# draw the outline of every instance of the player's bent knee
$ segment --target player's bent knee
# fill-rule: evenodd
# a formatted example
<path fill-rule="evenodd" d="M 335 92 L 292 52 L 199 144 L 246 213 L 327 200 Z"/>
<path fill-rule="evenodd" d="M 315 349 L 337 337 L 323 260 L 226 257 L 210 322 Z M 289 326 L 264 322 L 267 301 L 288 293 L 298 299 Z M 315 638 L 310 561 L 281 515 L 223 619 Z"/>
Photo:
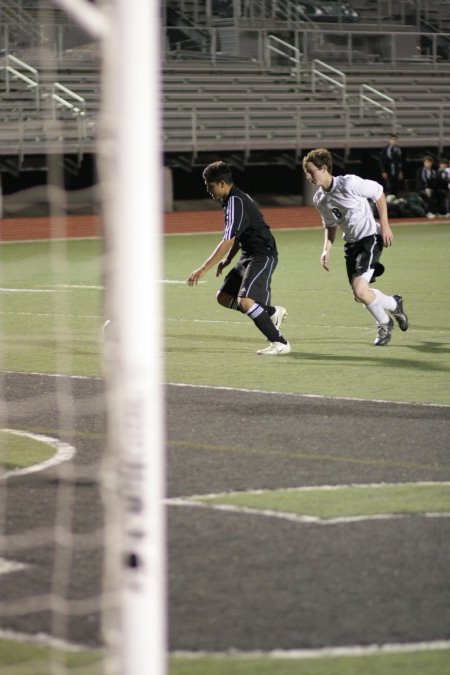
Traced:
<path fill-rule="evenodd" d="M 241 311 L 245 313 L 250 310 L 254 303 L 254 300 L 244 297 L 239 297 L 238 300 L 238 304 Z"/>
<path fill-rule="evenodd" d="M 230 295 L 222 292 L 218 290 L 216 297 L 217 302 L 221 305 L 228 308 L 230 307 L 230 303 L 232 299 Z"/>

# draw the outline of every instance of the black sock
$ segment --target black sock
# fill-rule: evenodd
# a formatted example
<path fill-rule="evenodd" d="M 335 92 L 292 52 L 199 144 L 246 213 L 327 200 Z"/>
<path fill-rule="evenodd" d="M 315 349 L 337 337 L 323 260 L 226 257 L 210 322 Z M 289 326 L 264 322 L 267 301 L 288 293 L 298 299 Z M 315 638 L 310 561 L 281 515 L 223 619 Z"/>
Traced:
<path fill-rule="evenodd" d="M 257 327 L 270 342 L 280 342 L 287 345 L 287 342 L 275 326 L 265 308 L 257 303 L 255 303 L 247 313 L 247 314 L 254 322 Z"/>

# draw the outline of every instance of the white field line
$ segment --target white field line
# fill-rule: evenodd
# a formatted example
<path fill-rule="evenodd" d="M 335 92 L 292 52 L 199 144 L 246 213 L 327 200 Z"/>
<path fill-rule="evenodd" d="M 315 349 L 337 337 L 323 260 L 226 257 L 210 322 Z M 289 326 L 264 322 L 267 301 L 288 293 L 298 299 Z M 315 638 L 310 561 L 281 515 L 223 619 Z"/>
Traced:
<path fill-rule="evenodd" d="M 370 399 L 346 397 L 336 397 L 311 394 L 303 394 L 292 392 L 269 391 L 263 390 L 232 387 L 216 386 L 182 383 L 166 382 L 168 386 L 180 387 L 229 391 L 234 391 L 268 395 L 286 396 L 309 399 L 324 400 L 338 400 L 358 402 L 404 406 L 442 408 L 446 409 L 450 407 L 448 404 L 423 403 L 416 403 L 397 401 L 378 399 Z M 67 378 L 72 379 L 101 381 L 105 378 L 98 376 L 66 375 L 67 374 L 35 372 L 2 370 L 0 374 L 27 375 L 53 378 Z"/>
<path fill-rule="evenodd" d="M 318 490 L 321 491 L 336 491 L 355 488 L 358 489 L 373 489 L 391 487 L 395 488 L 402 487 L 413 487 L 446 486 L 450 487 L 450 481 L 407 481 L 403 482 L 360 483 L 340 484 L 310 485 L 311 486 L 292 486 L 284 488 L 245 490 L 229 491 L 221 493 L 199 494 L 183 497 L 181 499 L 200 499 L 217 498 L 238 496 L 243 494 L 250 495 L 257 495 L 264 494 L 271 491 L 281 490 L 284 492 L 309 492 Z"/>
<path fill-rule="evenodd" d="M 229 513 L 258 516 L 283 520 L 301 524 L 332 525 L 357 523 L 358 522 L 396 520 L 404 519 L 413 517 L 428 518 L 450 518 L 450 513 L 427 513 L 381 514 L 328 518 L 324 519 L 316 516 L 302 515 L 269 509 L 261 509 L 239 506 L 228 504 L 213 504 L 205 502 L 196 501 L 192 499 L 173 498 L 165 500 L 165 503 L 172 506 L 178 506 L 202 508 Z"/>
<path fill-rule="evenodd" d="M 223 234 L 223 227 L 222 229 L 202 231 L 193 232 L 167 233 L 163 236 L 168 237 L 182 237 Z M 275 237 L 277 232 L 299 232 L 309 230 L 319 231 L 322 229 L 320 224 L 317 225 L 304 227 L 303 226 L 295 227 L 282 227 L 272 228 L 272 231 Z M 391 222 L 391 224 L 394 228 L 406 226 L 423 226 L 430 223 L 424 218 L 423 220 L 411 222 Z M 449 224 L 448 218 L 438 218 L 432 222 L 434 224 Z"/>
<path fill-rule="evenodd" d="M 55 373 L 50 373 L 22 371 L 18 371 L 2 370 L 0 374 L 32 376 L 54 378 L 65 378 L 79 380 L 88 380 L 103 381 L 104 377 L 94 376 L 70 375 Z"/>
<path fill-rule="evenodd" d="M 305 486 L 282 488 L 235 491 L 187 496 L 189 497 L 170 498 L 165 500 L 166 505 L 205 508 L 225 512 L 274 518 L 302 524 L 312 524 L 327 525 L 346 524 L 358 522 L 405 519 L 411 517 L 434 518 L 450 518 L 450 513 L 406 513 L 378 514 L 329 518 L 323 518 L 271 509 L 261 509 L 228 504 L 220 504 L 210 503 L 202 500 L 222 498 L 244 495 L 253 495 L 268 494 L 273 491 L 294 492 L 329 491 L 336 491 L 354 488 L 361 489 L 377 489 L 389 487 L 395 488 L 408 486 L 413 488 L 417 487 L 444 486 L 450 487 L 450 482 L 430 481 L 420 481 L 416 482 L 390 483 L 349 484 Z"/>
<path fill-rule="evenodd" d="M 42 288 L 46 288 L 58 290 L 98 290 L 102 291 L 105 290 L 105 286 L 101 285 L 95 285 L 73 284 L 54 284 L 50 285 L 43 285 Z M 182 280 L 160 279 L 159 282 L 165 284 L 171 284 L 186 285 L 186 279 Z M 198 283 L 206 283 L 205 281 L 201 281 Z M 0 289 L 1 290 L 10 290 L 8 289 Z M 23 290 L 29 290 L 27 289 L 20 289 Z"/>
<path fill-rule="evenodd" d="M 195 384 L 179 383 L 167 383 L 169 386 L 191 388 L 225 391 L 231 391 L 260 394 L 263 395 L 274 395 L 294 397 L 301 399 L 330 400 L 371 403 L 380 404 L 386 404 L 400 406 L 444 408 L 445 409 L 450 408 L 449 404 L 421 403 L 414 403 L 402 401 L 395 401 L 379 399 L 368 399 L 353 397 L 331 396 L 327 396 L 312 394 L 304 394 L 292 392 L 284 392 L 242 388 L 235 387 L 217 386 Z"/>
<path fill-rule="evenodd" d="M 0 287 L 0 292 L 9 293 L 53 293 L 57 292 L 58 289 L 42 289 L 20 288 L 10 288 Z"/>
<path fill-rule="evenodd" d="M 195 659 L 205 657 L 214 657 L 226 659 L 232 658 L 250 660 L 265 658 L 272 659 L 286 659 L 297 660 L 316 659 L 334 657 L 353 657 L 383 654 L 409 653 L 431 651 L 442 651 L 450 649 L 450 640 L 437 640 L 411 643 L 391 643 L 363 645 L 330 646 L 313 649 L 296 649 L 286 650 L 278 649 L 269 651 L 255 650 L 251 651 L 231 650 L 227 652 L 217 652 L 177 650 L 170 652 L 173 657 L 183 659 Z M 37 644 L 72 652 L 87 650 L 96 652 L 101 650 L 79 644 L 69 642 L 41 633 L 31 635 L 10 630 L 0 630 L 0 639 L 9 640 L 27 644 Z"/>
<path fill-rule="evenodd" d="M 53 313 L 33 312 L 0 311 L 0 315 L 25 316 L 39 317 L 48 318 L 54 318 L 58 319 L 61 318 L 68 319 L 66 318 L 83 319 L 89 319 L 100 320 L 104 318 L 100 315 L 94 315 L 72 314 L 57 314 Z"/>
<path fill-rule="evenodd" d="M 104 290 L 105 287 L 102 285 L 96 285 L 74 284 L 48 284 L 41 286 L 44 288 L 59 290 Z"/>
<path fill-rule="evenodd" d="M 101 315 L 67 314 L 61 314 L 37 312 L 26 312 L 4 311 L 0 311 L 0 315 L 11 316 L 27 316 L 49 318 L 67 318 L 82 319 L 105 320 Z M 251 323 L 240 318 L 236 320 L 227 320 L 189 319 L 184 319 L 176 317 L 170 317 L 165 319 L 166 323 L 172 322 L 181 323 L 185 323 L 231 325 L 234 327 L 242 327 L 249 330 L 252 326 Z M 296 323 L 290 322 L 290 328 L 301 327 L 302 329 L 319 328 L 322 330 L 350 330 L 361 331 L 367 333 L 373 333 L 373 327 L 369 326 L 339 325 L 335 324 L 331 325 L 317 324 Z M 450 330 L 420 329 L 410 329 L 410 333 L 418 333 L 438 335 L 446 335 L 450 334 Z M 174 284 L 183 284 L 186 282 L 165 280 L 161 283 Z M 12 289 L 24 292 L 33 292 L 25 289 Z M 202 281 L 198 283 L 206 283 Z"/>
<path fill-rule="evenodd" d="M 42 633 L 33 634 L 31 635 L 10 630 L 0 630 L 0 639 L 14 641 L 26 644 L 33 644 L 45 646 L 70 652 L 75 652 L 88 650 L 91 651 L 98 651 L 97 649 L 79 644 L 71 643 L 61 639 L 55 638 L 49 635 Z"/>
<path fill-rule="evenodd" d="M 71 237 L 54 237 L 46 239 L 32 239 L 0 242 L 2 246 L 14 246 L 33 243 L 34 244 L 50 243 L 56 241 L 64 242 L 79 241 L 102 241 L 104 237 L 96 235 L 91 236 Z M 163 233 L 164 238 L 169 237 L 184 237 L 223 234 L 223 228 L 197 232 Z M 317 226 L 301 227 L 286 227 L 274 228 L 273 232 L 297 232 L 307 230 L 313 230 L 320 231 L 321 227 L 319 223 Z M 429 224 L 429 221 L 424 218 L 423 219 L 410 222 L 406 218 L 406 222 L 395 222 L 391 223 L 395 228 L 402 227 L 423 226 Z M 438 218 L 432 222 L 434 225 L 439 224 L 449 224 L 448 218 Z"/>
<path fill-rule="evenodd" d="M 373 332 L 374 326 L 362 326 L 333 324 L 329 325 L 325 324 L 297 323 L 290 322 L 288 327 L 300 327 L 303 329 L 318 328 L 326 330 L 350 330 L 357 330 L 365 332 Z M 177 317 L 169 317 L 165 319 L 166 323 L 170 322 L 183 323 L 216 324 L 250 327 L 252 324 L 246 321 L 241 317 L 236 320 L 221 320 L 197 319 L 193 318 L 185 319 Z M 450 334 L 450 330 L 440 329 L 410 328 L 409 332 L 414 333 L 440 335 L 446 335 Z"/>
<path fill-rule="evenodd" d="M 0 557 L 0 575 L 4 575 L 9 574 L 13 572 L 20 571 L 28 567 L 23 563 L 17 561 L 5 559 Z"/>
<path fill-rule="evenodd" d="M 315 659 L 327 657 L 368 656 L 375 654 L 387 654 L 420 652 L 434 650 L 450 650 L 450 640 L 444 640 L 436 641 L 409 643 L 392 643 L 365 645 L 356 645 L 318 648 L 314 649 L 297 649 L 287 650 L 255 651 L 247 652 L 232 649 L 228 652 L 206 652 L 174 651 L 171 655 L 180 658 L 194 659 L 204 657 L 234 658 L 241 659 L 258 659 L 262 658 L 279 659 Z"/>
<path fill-rule="evenodd" d="M 55 455 L 49 459 L 31 466 L 8 471 L 0 475 L 0 479 L 8 479 L 12 477 L 21 476 L 45 470 L 52 467 L 56 466 L 61 463 L 72 459 L 76 453 L 76 449 L 69 444 L 52 437 L 21 430 L 2 428 L 0 431 L 15 435 L 29 438 L 33 440 L 47 444 L 54 448 L 56 451 Z"/>
<path fill-rule="evenodd" d="M 100 241 L 103 240 L 103 237 L 95 236 L 85 236 L 81 237 L 54 237 L 46 239 L 36 239 L 18 240 L 14 240 L 4 241 L 0 242 L 1 246 L 15 246 L 25 244 L 41 244 L 52 243 L 56 241 L 61 242 L 84 241 L 92 241 L 96 240 Z"/>

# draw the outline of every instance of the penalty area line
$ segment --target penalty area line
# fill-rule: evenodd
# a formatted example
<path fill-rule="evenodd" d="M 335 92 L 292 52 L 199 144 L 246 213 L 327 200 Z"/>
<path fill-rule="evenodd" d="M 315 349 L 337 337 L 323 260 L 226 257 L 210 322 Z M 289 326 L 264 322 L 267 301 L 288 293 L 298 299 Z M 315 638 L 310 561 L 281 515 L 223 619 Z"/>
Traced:
<path fill-rule="evenodd" d="M 340 525 L 372 521 L 381 521 L 402 520 L 408 518 L 450 518 L 450 513 L 430 513 L 426 512 L 422 513 L 386 513 L 365 515 L 347 516 L 328 518 L 323 518 L 316 516 L 304 515 L 285 511 L 270 509 L 261 509 L 235 505 L 231 504 L 221 504 L 198 501 L 192 498 L 170 498 L 163 501 L 170 506 L 179 506 L 212 510 L 224 513 L 228 513 L 261 517 L 283 520 L 303 525 L 310 524 L 325 526 Z"/>

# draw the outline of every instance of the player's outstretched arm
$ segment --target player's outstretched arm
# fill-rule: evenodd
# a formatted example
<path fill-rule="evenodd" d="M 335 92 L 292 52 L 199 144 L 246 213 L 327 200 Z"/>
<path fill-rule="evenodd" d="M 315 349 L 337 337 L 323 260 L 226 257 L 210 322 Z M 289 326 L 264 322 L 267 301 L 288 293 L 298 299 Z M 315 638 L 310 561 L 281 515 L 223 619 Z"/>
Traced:
<path fill-rule="evenodd" d="M 216 272 L 216 277 L 221 276 L 223 269 L 229 265 L 239 249 L 239 245 L 238 241 L 235 237 L 233 245 L 228 253 L 225 258 L 220 261 L 217 267 Z"/>
<path fill-rule="evenodd" d="M 204 262 L 201 266 L 192 272 L 187 279 L 187 284 L 190 286 L 196 285 L 200 279 L 204 276 L 209 269 L 225 257 L 233 246 L 235 238 L 228 240 L 221 240 L 209 257 Z"/>

